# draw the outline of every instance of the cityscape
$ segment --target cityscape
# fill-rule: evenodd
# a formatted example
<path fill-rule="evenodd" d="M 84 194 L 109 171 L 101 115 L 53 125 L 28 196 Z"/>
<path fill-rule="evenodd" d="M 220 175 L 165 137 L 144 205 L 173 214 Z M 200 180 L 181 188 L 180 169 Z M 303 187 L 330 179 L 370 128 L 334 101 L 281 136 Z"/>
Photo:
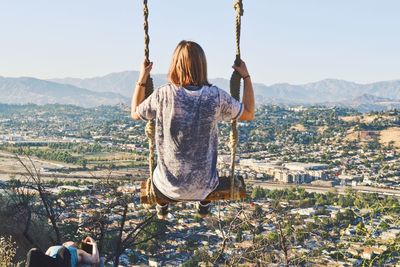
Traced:
<path fill-rule="evenodd" d="M 398 0 L 274 1 L 231 0 L 227 1 L 80 0 L 60 1 L 0 1 L 1 48 L 0 53 L 0 267 L 129 267 L 133 266 L 174 267 L 400 267 L 400 35 L 396 33 L 400 25 Z M 193 200 L 198 195 L 197 201 L 174 201 L 168 198 Z M 148 125 L 143 119 L 155 119 Z"/>
<path fill-rule="evenodd" d="M 398 266 L 400 259 L 400 159 L 400 113 L 396 109 L 363 113 L 350 108 L 315 106 L 290 106 L 262 105 L 258 106 L 255 121 L 238 123 L 240 136 L 236 161 L 236 173 L 244 177 L 248 197 L 242 201 L 222 201 L 213 203 L 212 215 L 204 219 L 196 214 L 195 203 L 179 203 L 172 205 L 167 220 L 156 219 L 154 209 L 148 209 L 140 204 L 140 183 L 148 177 L 148 150 L 144 130 L 145 123 L 131 120 L 127 105 L 103 106 L 88 108 L 61 104 L 38 105 L 33 104 L 19 105 L 0 104 L 0 167 L 1 245 L 15 248 L 12 258 L 14 265 L 23 262 L 27 251 L 34 246 L 44 250 L 54 243 L 69 240 L 81 240 L 88 235 L 97 240 L 103 264 L 113 266 L 212 266 L 217 265 L 242 266 Z M 228 174 L 230 159 L 228 144 L 230 124 L 224 123 L 219 126 L 219 149 L 218 168 L 221 175 Z"/>

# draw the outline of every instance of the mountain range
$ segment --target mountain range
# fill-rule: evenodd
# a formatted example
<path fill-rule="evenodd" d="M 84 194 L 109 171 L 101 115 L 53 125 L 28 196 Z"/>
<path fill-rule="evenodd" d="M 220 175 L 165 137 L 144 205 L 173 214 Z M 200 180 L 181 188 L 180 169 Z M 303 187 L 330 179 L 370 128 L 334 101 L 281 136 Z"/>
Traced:
<path fill-rule="evenodd" d="M 26 77 L 16 78 L 8 78 L 0 77 L 0 103 L 30 103 L 43 104 L 50 103 L 73 104 L 86 107 L 102 105 L 111 105 L 119 103 L 128 103 L 133 93 L 133 88 L 139 73 L 135 71 L 125 71 L 110 74 L 100 77 L 82 79 L 78 78 L 68 78 L 44 80 Z M 296 105 L 318 105 L 352 107 L 361 111 L 380 110 L 400 107 L 400 80 L 387 81 L 365 84 L 361 84 L 342 80 L 326 79 L 321 81 L 299 85 L 284 83 L 274 84 L 269 86 L 254 82 L 254 88 L 257 104 Z M 155 87 L 167 83 L 167 75 L 159 74 L 152 75 Z M 211 83 L 228 90 L 229 86 L 229 80 L 220 78 L 210 80 Z"/>
<path fill-rule="evenodd" d="M 87 107 L 92 107 L 102 105 L 113 105 L 127 101 L 126 97 L 116 93 L 110 92 L 97 92 L 71 85 L 52 82 L 29 77 L 11 78 L 0 77 L 0 103 L 13 104 L 25 104 L 29 103 L 40 104 L 52 104 L 56 103 L 65 104 L 70 104 Z"/>

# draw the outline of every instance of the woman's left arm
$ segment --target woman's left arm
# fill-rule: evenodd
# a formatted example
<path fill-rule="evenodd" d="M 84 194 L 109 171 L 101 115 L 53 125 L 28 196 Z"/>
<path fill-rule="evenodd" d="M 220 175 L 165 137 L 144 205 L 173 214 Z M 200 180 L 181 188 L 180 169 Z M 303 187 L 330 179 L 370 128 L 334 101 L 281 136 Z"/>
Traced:
<path fill-rule="evenodd" d="M 95 264 L 95 265 L 99 264 L 100 260 L 99 253 L 98 249 L 97 244 L 91 237 L 86 237 L 84 241 L 86 243 L 92 245 L 92 253 L 90 254 L 85 251 L 81 249 L 77 249 L 78 257 L 78 263 Z"/>
<path fill-rule="evenodd" d="M 148 62 L 144 60 L 141 65 L 141 68 L 138 80 L 135 86 L 135 89 L 132 97 L 131 112 L 131 117 L 135 120 L 139 120 L 140 118 L 136 111 L 137 106 L 139 106 L 143 101 L 145 97 L 145 85 L 149 77 L 153 64 L 153 62 Z"/>

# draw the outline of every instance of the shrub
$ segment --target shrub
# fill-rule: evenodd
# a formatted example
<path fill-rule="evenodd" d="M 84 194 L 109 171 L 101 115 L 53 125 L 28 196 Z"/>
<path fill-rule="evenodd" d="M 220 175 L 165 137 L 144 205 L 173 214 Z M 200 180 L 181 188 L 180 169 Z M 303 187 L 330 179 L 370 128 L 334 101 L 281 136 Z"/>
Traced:
<path fill-rule="evenodd" d="M 6 267 L 11 266 L 11 265 L 16 254 L 16 243 L 12 240 L 11 236 L 7 238 L 0 236 L 0 267 Z"/>

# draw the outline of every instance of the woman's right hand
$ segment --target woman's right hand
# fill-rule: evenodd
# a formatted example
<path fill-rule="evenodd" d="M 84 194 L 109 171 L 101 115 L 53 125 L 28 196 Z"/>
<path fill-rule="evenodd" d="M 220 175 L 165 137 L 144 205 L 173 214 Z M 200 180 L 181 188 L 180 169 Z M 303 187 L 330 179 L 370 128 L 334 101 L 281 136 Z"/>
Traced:
<path fill-rule="evenodd" d="M 248 73 L 247 67 L 244 61 L 242 59 L 239 66 L 233 65 L 232 68 L 238 72 L 242 78 L 247 77 L 245 76 L 249 76 L 249 71 Z"/>

